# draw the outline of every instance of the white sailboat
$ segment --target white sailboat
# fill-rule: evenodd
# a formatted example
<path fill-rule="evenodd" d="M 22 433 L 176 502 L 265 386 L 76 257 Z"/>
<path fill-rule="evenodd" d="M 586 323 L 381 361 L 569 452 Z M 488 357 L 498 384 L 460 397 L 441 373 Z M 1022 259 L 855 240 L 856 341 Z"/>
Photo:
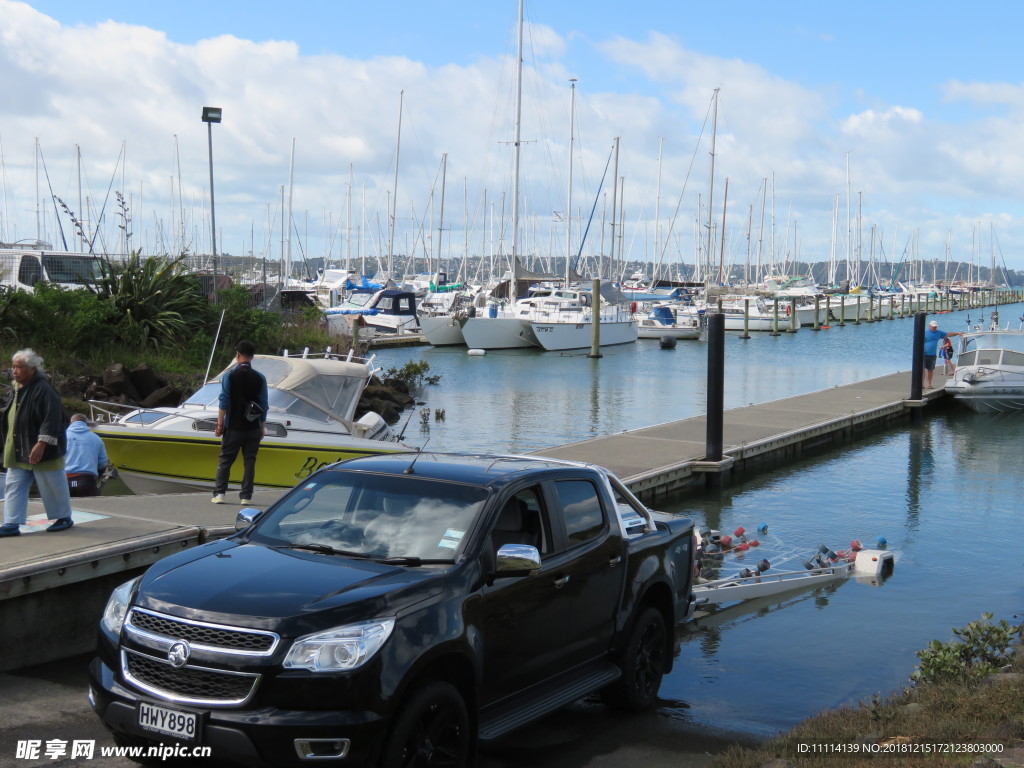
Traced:
<path fill-rule="evenodd" d="M 464 339 L 470 349 L 494 349 L 525 348 L 539 346 L 527 319 L 512 306 L 507 308 L 496 303 L 489 303 L 484 314 L 474 313 L 460 321 Z M 517 35 L 516 90 L 514 136 L 514 161 L 512 215 L 511 277 L 508 281 L 508 298 L 514 300 L 517 295 L 518 278 L 517 273 L 521 268 L 518 252 L 519 236 L 520 170 L 524 9 L 523 0 L 519 0 Z"/>

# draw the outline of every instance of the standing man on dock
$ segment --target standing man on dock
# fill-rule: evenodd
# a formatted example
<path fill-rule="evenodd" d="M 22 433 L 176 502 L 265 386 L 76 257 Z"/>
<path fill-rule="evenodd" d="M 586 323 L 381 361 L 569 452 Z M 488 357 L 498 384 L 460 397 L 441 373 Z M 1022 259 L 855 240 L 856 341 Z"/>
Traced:
<path fill-rule="evenodd" d="M 68 420 L 59 395 L 49 382 L 42 368 L 43 359 L 31 349 L 22 349 L 12 355 L 12 394 L 0 411 L 0 442 L 6 474 L 4 512 L 4 523 L 0 527 L 0 538 L 20 535 L 20 526 L 26 523 L 29 492 L 33 483 L 37 485 L 47 516 L 52 521 L 46 532 L 65 531 L 73 526 L 70 498 L 65 472 L 66 432 Z"/>
<path fill-rule="evenodd" d="M 933 376 L 937 358 L 939 342 L 943 339 L 963 335 L 963 332 L 946 332 L 939 330 L 937 321 L 931 320 L 924 335 L 923 359 L 924 367 L 924 380 L 923 385 L 925 389 L 933 389 Z"/>
<path fill-rule="evenodd" d="M 216 504 L 224 503 L 229 481 L 230 470 L 240 450 L 243 456 L 243 475 L 240 491 L 241 504 L 250 504 L 253 498 L 256 460 L 261 440 L 265 433 L 265 424 L 268 408 L 268 389 L 266 378 L 251 365 L 255 352 L 255 346 L 251 341 L 243 340 L 236 345 L 235 366 L 223 377 L 215 435 L 222 436 L 222 440 L 212 500 Z"/>

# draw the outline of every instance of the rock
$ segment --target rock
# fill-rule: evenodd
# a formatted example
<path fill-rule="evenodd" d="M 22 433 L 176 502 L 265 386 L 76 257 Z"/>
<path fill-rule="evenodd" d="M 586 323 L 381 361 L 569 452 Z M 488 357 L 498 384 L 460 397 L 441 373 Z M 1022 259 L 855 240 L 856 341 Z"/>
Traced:
<path fill-rule="evenodd" d="M 136 391 L 142 399 L 148 398 L 150 394 L 161 388 L 166 386 L 167 382 L 159 377 L 151 366 L 147 363 L 141 363 L 128 373 L 129 378 Z"/>
<path fill-rule="evenodd" d="M 170 407 L 175 407 L 181 403 L 182 395 L 181 391 L 171 386 L 163 386 L 154 390 L 141 401 L 140 405 L 145 408 Z"/>
<path fill-rule="evenodd" d="M 141 399 L 131 380 L 129 374 L 126 370 L 124 365 L 120 363 L 113 363 L 104 371 L 103 380 L 103 385 L 115 395 L 123 397 L 133 402 L 137 402 Z"/>

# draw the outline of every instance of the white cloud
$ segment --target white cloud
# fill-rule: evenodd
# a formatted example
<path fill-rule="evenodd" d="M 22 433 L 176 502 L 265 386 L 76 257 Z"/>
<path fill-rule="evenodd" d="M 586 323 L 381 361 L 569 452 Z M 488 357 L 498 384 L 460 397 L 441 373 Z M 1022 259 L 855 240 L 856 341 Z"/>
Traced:
<path fill-rule="evenodd" d="M 183 45 L 152 29 L 114 22 L 79 27 L 63 26 L 22 3 L 0 0 L 0 121 L 6 202 L 0 229 L 3 240 L 35 236 L 34 140 L 38 138 L 56 195 L 76 201 L 74 147 L 79 145 L 90 204 L 97 208 L 112 180 L 130 196 L 138 241 L 149 250 L 177 247 L 165 236 L 185 218 L 192 250 L 207 250 L 207 128 L 199 119 L 203 105 L 223 107 L 224 121 L 212 129 L 220 250 L 277 253 L 281 185 L 287 185 L 291 146 L 295 139 L 295 217 L 311 255 L 321 255 L 344 213 L 351 166 L 356 217 L 366 199 L 364 231 L 385 228 L 393 176 L 400 91 L 404 92 L 397 242 L 414 244 L 429 208 L 442 153 L 448 153 L 446 221 L 454 228 L 447 241 L 462 245 L 463 197 L 469 197 L 473 250 L 481 241 L 483 192 L 496 212 L 509 209 L 514 64 L 511 54 L 433 66 L 398 55 L 360 59 L 340 53 L 305 54 L 290 40 L 255 42 L 226 34 Z M 850 158 L 852 195 L 862 195 L 864 227 L 888 233 L 928 228 L 921 240 L 935 246 L 964 221 L 992 220 L 1005 231 L 1004 246 L 1022 238 L 1017 188 L 1024 166 L 1024 151 L 1016 117 L 1024 103 L 1024 85 L 947 81 L 940 89 L 956 120 L 930 114 L 910 100 L 892 105 L 851 87 L 797 83 L 747 61 L 694 52 L 673 37 L 653 31 L 640 40 L 616 36 L 601 42 L 533 23 L 524 89 L 523 152 L 525 207 L 542 229 L 564 207 L 569 78 L 584 52 L 599 55 L 615 77 L 579 90 L 575 206 L 590 209 L 613 136 L 621 137 L 620 176 L 625 178 L 627 216 L 653 215 L 657 151 L 663 145 L 662 216 L 686 188 L 677 230 L 689 240 L 699 195 L 707 195 L 711 93 L 720 87 L 715 214 L 719 218 L 725 177 L 729 177 L 729 216 L 736 236 L 769 179 L 774 181 L 780 241 L 788 219 L 797 222 L 805 256 L 827 254 L 835 198 L 847 196 L 846 161 Z M 532 242 L 546 252 L 548 235 L 539 231 Z M 177 210 L 178 162 L 184 210 Z M 114 171 L 123 144 L 127 167 Z M 690 245 L 682 244 L 681 257 L 692 260 Z"/>

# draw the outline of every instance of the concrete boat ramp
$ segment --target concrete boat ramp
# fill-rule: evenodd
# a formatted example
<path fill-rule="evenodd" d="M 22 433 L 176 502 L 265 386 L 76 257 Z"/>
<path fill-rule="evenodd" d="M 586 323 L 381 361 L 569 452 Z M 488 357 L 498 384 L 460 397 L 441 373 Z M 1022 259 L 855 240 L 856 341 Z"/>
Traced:
<path fill-rule="evenodd" d="M 107 496 L 73 500 L 75 526 L 67 531 L 48 535 L 41 502 L 30 501 L 29 522 L 20 536 L 0 540 L 0 670 L 2 672 L 90 651 L 94 646 L 96 624 L 111 590 L 162 557 L 230 533 L 240 506 L 233 495 L 224 505 L 212 505 L 208 492 L 152 496 Z M 724 460 L 704 462 L 706 417 L 695 417 L 537 451 L 535 455 L 590 462 L 608 467 L 649 502 L 662 494 L 729 481 L 766 463 L 788 460 L 820 445 L 841 442 L 911 418 L 934 400 L 945 400 L 941 376 L 935 375 L 938 389 L 926 392 L 920 401 L 907 400 L 912 385 L 908 371 L 810 394 L 724 411 Z M 283 491 L 258 491 L 254 506 L 261 507 L 274 502 Z"/>

